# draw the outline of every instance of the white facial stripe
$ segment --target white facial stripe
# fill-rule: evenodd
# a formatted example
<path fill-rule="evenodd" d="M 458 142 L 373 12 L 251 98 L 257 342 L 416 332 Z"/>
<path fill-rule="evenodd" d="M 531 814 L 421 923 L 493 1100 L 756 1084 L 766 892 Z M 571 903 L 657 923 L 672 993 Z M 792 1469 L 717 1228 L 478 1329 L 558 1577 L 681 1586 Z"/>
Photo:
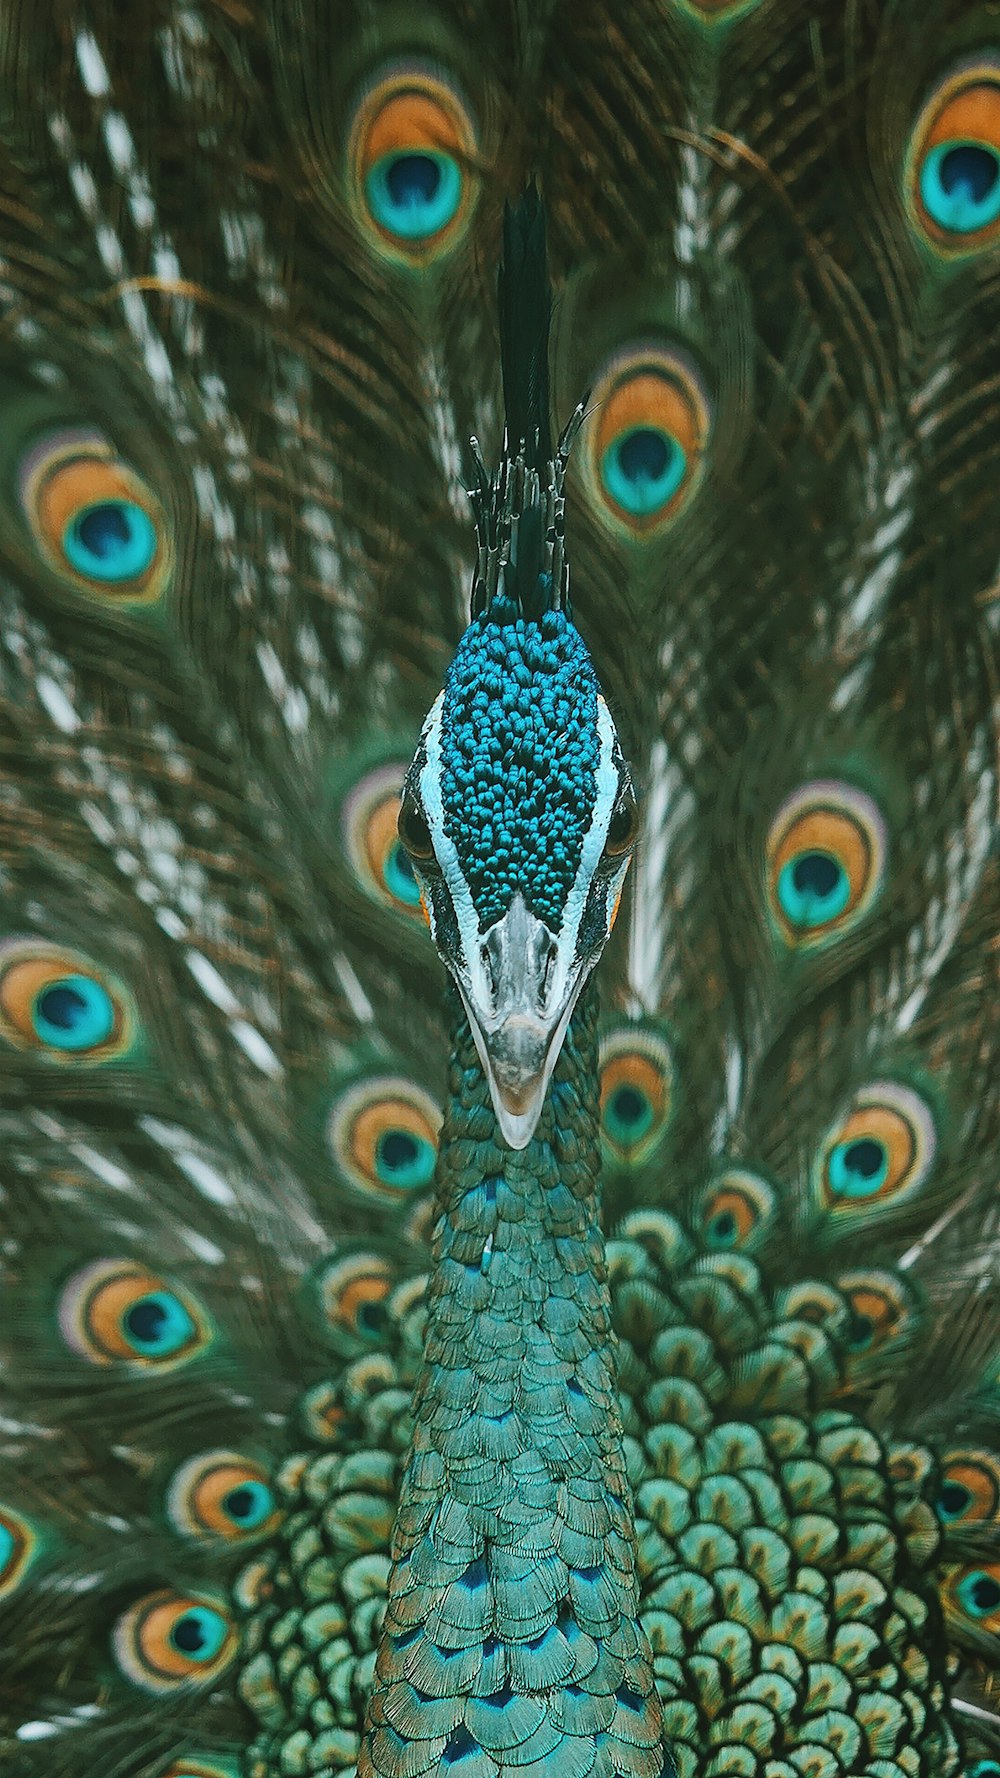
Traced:
<path fill-rule="evenodd" d="M 420 793 L 438 864 L 443 874 L 452 903 L 464 952 L 460 963 L 475 989 L 480 987 L 483 971 L 478 940 L 479 924 L 471 893 L 460 865 L 456 847 L 446 831 L 441 789 L 441 736 L 444 693 L 441 693 L 431 708 L 421 733 L 427 759 L 419 778 Z M 425 899 L 431 911 L 432 935 L 434 928 L 433 897 L 429 892 Z"/>
<path fill-rule="evenodd" d="M 598 695 L 598 728 L 600 751 L 596 775 L 596 795 L 591 825 L 584 838 L 579 867 L 567 899 L 559 940 L 558 971 L 569 974 L 576 956 L 577 938 L 586 907 L 592 881 L 603 854 L 611 819 L 619 796 L 620 778 L 615 761 L 616 730 L 605 700 Z M 608 907 L 613 907 L 615 898 L 620 890 L 629 861 L 626 854 L 619 869 L 608 878 Z"/>

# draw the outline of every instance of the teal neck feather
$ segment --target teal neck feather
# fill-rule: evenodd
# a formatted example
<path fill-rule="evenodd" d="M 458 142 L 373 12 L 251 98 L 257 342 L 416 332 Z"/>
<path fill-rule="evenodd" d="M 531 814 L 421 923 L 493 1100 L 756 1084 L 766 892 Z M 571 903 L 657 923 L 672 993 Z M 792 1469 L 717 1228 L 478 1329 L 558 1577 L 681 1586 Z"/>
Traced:
<path fill-rule="evenodd" d="M 673 1769 L 663 1749 L 648 1646 L 638 1624 L 633 1525 L 614 1372 L 609 1298 L 599 1214 L 595 995 L 585 993 L 571 1026 L 535 1139 L 520 1153 L 501 1145 L 480 1064 L 457 994 L 451 991 L 454 1037 L 449 1103 L 443 1134 L 424 1362 L 414 1399 L 415 1431 L 398 1503 L 387 1615 L 358 1777 L 403 1778 L 426 1772 L 477 1778 L 530 1769 L 533 1778 L 569 1778 L 616 1773 L 657 1778 Z"/>

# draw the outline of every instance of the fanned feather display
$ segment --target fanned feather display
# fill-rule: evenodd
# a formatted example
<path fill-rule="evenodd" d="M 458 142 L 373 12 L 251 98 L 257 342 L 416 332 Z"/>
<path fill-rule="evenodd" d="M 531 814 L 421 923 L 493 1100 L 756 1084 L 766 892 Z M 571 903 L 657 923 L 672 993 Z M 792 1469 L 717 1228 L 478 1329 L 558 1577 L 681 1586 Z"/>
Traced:
<path fill-rule="evenodd" d="M 537 0 L 537 5 L 353 0 L 4 0 L 0 36 L 0 1772 L 19 1778 L 696 1778 L 1000 1778 L 1000 872 L 997 858 L 1000 384 L 1000 10 L 989 0 Z M 462 894 L 540 943 L 582 882 L 603 778 L 628 760 L 639 803 L 604 808 L 607 841 L 578 931 L 605 954 L 580 999 L 526 1147 L 504 1141 L 487 1051 L 460 974 Z M 448 904 L 413 789 L 433 777 L 440 748 Z M 512 959 L 494 945 L 492 987 L 519 980 L 529 937 Z M 434 730 L 442 682 L 466 726 Z"/>

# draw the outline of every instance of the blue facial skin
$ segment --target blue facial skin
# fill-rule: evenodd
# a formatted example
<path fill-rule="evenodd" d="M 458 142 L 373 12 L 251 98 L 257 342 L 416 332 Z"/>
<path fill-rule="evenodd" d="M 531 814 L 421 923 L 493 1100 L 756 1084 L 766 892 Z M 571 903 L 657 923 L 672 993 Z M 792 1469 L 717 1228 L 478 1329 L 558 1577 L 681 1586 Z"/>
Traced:
<path fill-rule="evenodd" d="M 583 843 L 593 810 L 600 749 L 598 730 L 598 684 L 586 645 L 563 611 L 546 611 L 537 621 L 518 618 L 505 622 L 475 620 L 465 632 L 447 676 L 442 711 L 442 795 L 447 833 L 455 846 L 483 932 L 504 915 L 519 890 L 531 912 L 557 932 L 567 896 L 579 869 Z"/>

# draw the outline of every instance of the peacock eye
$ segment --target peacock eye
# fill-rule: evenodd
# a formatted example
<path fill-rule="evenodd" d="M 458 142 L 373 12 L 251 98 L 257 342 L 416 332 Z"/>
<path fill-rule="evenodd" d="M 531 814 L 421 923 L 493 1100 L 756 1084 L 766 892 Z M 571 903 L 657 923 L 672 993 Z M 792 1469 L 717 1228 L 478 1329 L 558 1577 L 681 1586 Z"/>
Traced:
<path fill-rule="evenodd" d="M 408 853 L 399 834 L 400 790 L 406 768 L 402 762 L 381 765 L 363 775 L 352 787 L 344 799 L 341 812 L 341 826 L 347 854 L 359 885 L 370 898 L 405 915 L 419 917 L 421 913 L 420 891 Z"/>
<path fill-rule="evenodd" d="M 146 1690 L 166 1693 L 186 1684 L 209 1684 L 229 1663 L 236 1651 L 238 1639 L 232 1620 L 214 1599 L 189 1596 L 165 1589 L 137 1601 L 119 1618 L 113 1633 L 114 1652 L 121 1671 L 130 1681 Z"/>
<path fill-rule="evenodd" d="M 422 66 L 394 71 L 373 83 L 360 102 L 351 128 L 350 157 L 360 216 L 382 246 L 413 262 L 423 262 L 454 241 L 471 208 L 475 181 L 470 169 L 476 150 L 475 131 L 463 99 L 444 77 Z"/>
<path fill-rule="evenodd" d="M 399 1201 L 426 1189 L 434 1180 L 441 1112 L 429 1094 L 412 1081 L 396 1076 L 368 1076 L 339 1094 L 328 1115 L 327 1135 L 330 1148 L 344 1176 L 366 1196 Z"/>
<path fill-rule="evenodd" d="M 995 243 L 1000 229 L 1000 69 L 994 61 L 964 66 L 941 82 L 926 104 L 916 126 L 908 158 L 908 203 L 924 234 L 944 253 L 967 253 Z"/>
<path fill-rule="evenodd" d="M 61 1062 L 96 1062 L 121 1057 L 128 1047 L 135 1027 L 130 1004 L 121 987 L 76 953 L 32 939 L 12 939 L 0 946 L 0 1035 L 19 1048 L 33 1050 Z"/>
<path fill-rule="evenodd" d="M 22 508 L 42 554 L 61 577 L 76 587 L 123 602 L 148 604 L 162 595 L 173 559 L 165 514 L 151 490 L 102 435 L 82 428 L 46 435 L 26 453 L 20 465 L 19 489 Z"/>
<path fill-rule="evenodd" d="M 776 1197 L 773 1190 L 765 1181 L 750 1173 L 733 1170 L 707 1189 L 698 1207 L 697 1221 L 707 1245 L 717 1249 L 749 1247 L 764 1232 L 773 1219 L 776 1207 Z"/>
<path fill-rule="evenodd" d="M 786 800 L 774 817 L 767 840 L 767 873 L 769 898 L 775 923 L 789 947 L 807 947 L 837 936 L 869 910 L 884 878 L 886 840 L 885 823 L 872 799 L 843 782 L 823 780 L 807 783 Z"/>
<path fill-rule="evenodd" d="M 635 796 L 630 787 L 626 787 L 611 816 L 604 851 L 606 856 L 614 858 L 622 855 L 633 846 L 638 831 L 638 812 Z"/>
<path fill-rule="evenodd" d="M 711 421 L 708 397 L 693 369 L 675 352 L 662 346 L 620 355 L 598 376 L 592 398 L 593 418 L 588 427 L 587 476 L 604 510 L 618 523 L 634 533 L 647 533 L 674 517 L 687 502 L 701 474 Z"/>
<path fill-rule="evenodd" d="M 970 1626 L 995 1634 L 1000 1624 L 1000 1564 L 984 1564 L 979 1567 L 960 1568 L 953 1571 L 951 1580 L 944 1594 L 945 1614 L 950 1618 L 956 1616 Z"/>
<path fill-rule="evenodd" d="M 935 1504 L 938 1515 L 945 1524 L 965 1522 L 995 1522 L 1000 1504 L 1000 1464 L 990 1453 L 974 1449 L 949 1453 L 943 1461 L 940 1486 Z"/>
<path fill-rule="evenodd" d="M 387 1261 L 379 1255 L 361 1252 L 336 1258 L 322 1268 L 318 1278 L 318 1288 L 324 1316 L 333 1328 L 346 1330 L 364 1340 L 377 1341 L 385 1324 L 385 1305 L 393 1286 L 393 1276 Z"/>
<path fill-rule="evenodd" d="M 402 843 L 410 857 L 423 861 L 433 858 L 433 846 L 429 827 L 420 805 L 409 791 L 405 791 L 399 813 L 398 830 Z"/>
<path fill-rule="evenodd" d="M 168 1284 L 141 1265 L 128 1260 L 101 1260 L 88 1265 L 70 1279 L 59 1302 L 59 1324 L 67 1345 L 94 1365 L 109 1365 L 122 1361 L 166 1369 L 187 1361 L 210 1343 L 213 1331 L 201 1308 L 186 1292 Z"/>
<path fill-rule="evenodd" d="M 610 1034 L 602 1041 L 600 1067 L 600 1112 L 602 1137 L 614 1159 L 625 1166 L 635 1165 L 645 1158 L 663 1133 L 670 1114 L 673 1077 L 671 1057 L 667 1044 L 654 1030 L 628 1026 Z"/>
<path fill-rule="evenodd" d="M 875 1082 L 857 1094 L 853 1110 L 827 1135 L 820 1173 L 820 1194 L 824 1207 L 836 1214 L 849 1214 L 911 1197 L 919 1191 L 930 1173 L 936 1146 L 935 1125 L 930 1109 L 916 1093 L 896 1082 Z"/>
<path fill-rule="evenodd" d="M 167 1494 L 167 1511 L 172 1523 L 182 1535 L 238 1540 L 261 1534 L 273 1524 L 277 1505 L 274 1493 L 260 1464 L 228 1451 L 214 1451 L 200 1454 L 183 1465 L 172 1477 Z"/>

